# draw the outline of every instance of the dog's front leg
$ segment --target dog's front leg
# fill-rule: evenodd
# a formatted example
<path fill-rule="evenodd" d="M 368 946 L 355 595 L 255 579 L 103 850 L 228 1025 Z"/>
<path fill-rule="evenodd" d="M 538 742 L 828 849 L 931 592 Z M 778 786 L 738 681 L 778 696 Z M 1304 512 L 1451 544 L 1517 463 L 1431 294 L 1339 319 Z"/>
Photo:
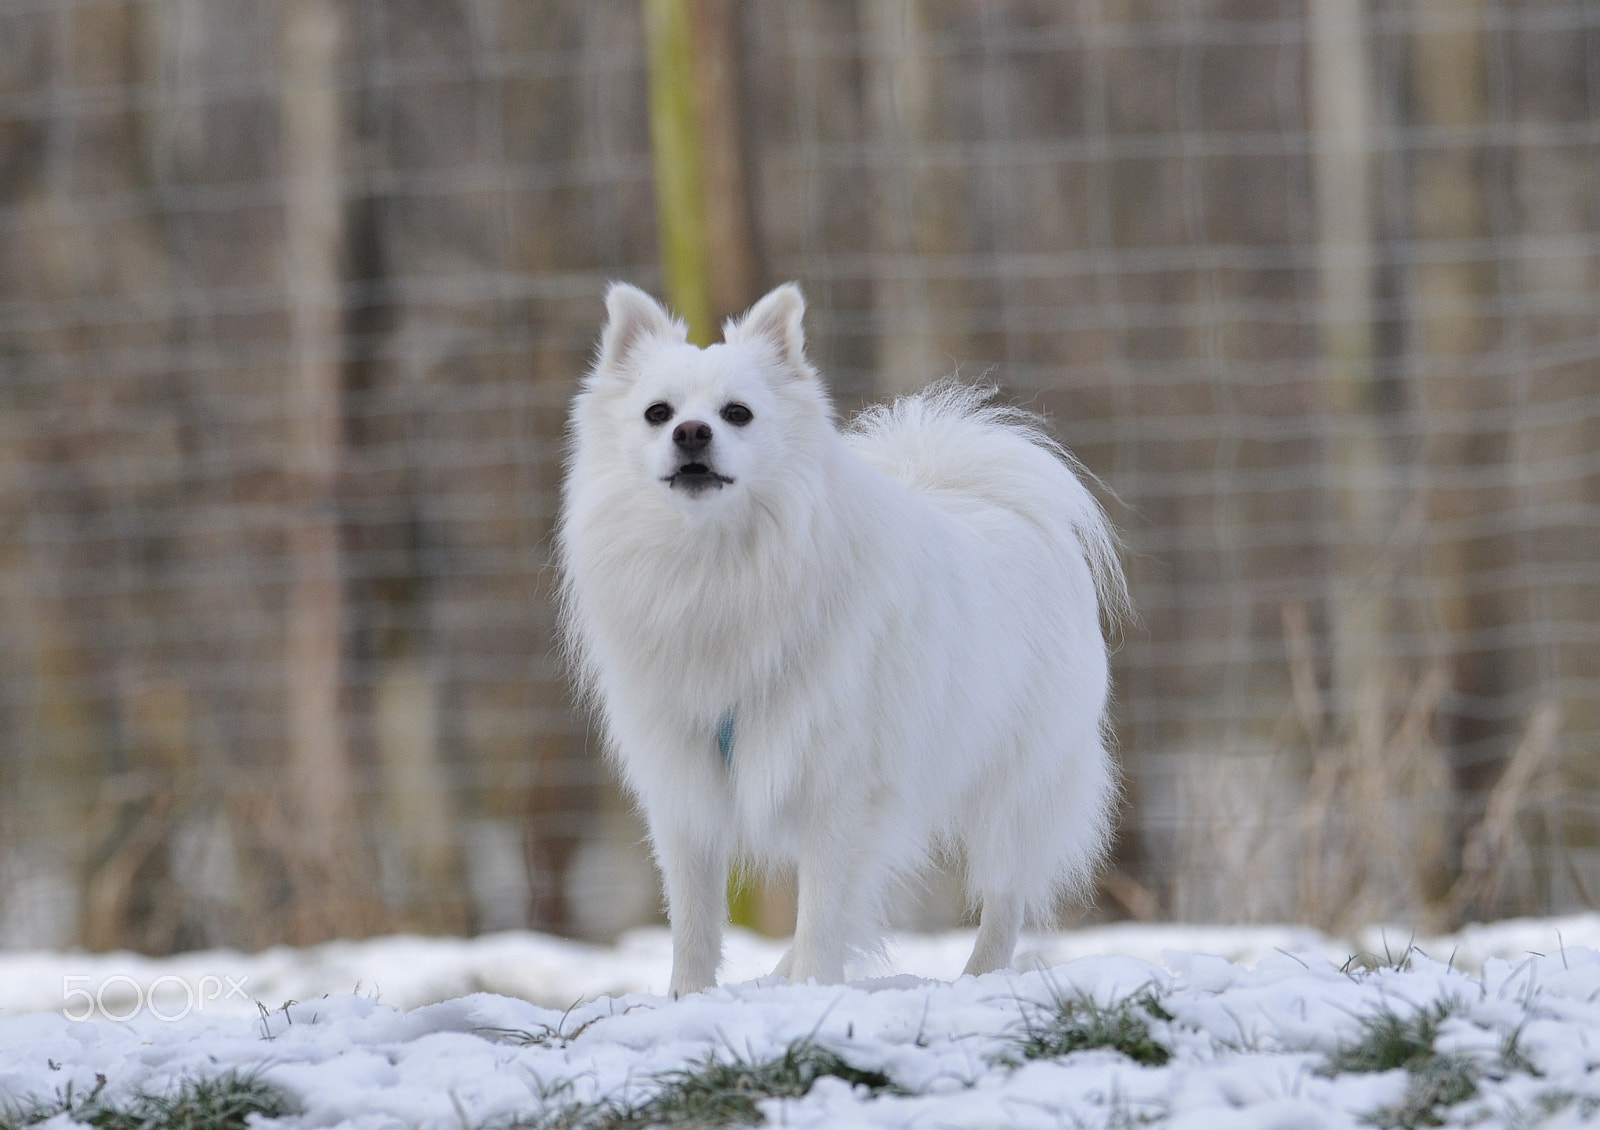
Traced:
<path fill-rule="evenodd" d="M 796 928 L 793 945 L 774 973 L 796 983 L 811 980 L 827 984 L 844 981 L 844 964 L 852 944 L 875 933 L 881 880 L 877 865 L 881 852 L 875 812 L 870 804 L 842 804 L 814 819 L 799 861 Z"/>
<path fill-rule="evenodd" d="M 722 952 L 723 925 L 727 915 L 728 850 L 722 844 L 710 842 L 685 828 L 655 828 L 652 836 L 663 877 L 673 941 L 673 966 L 669 992 L 675 997 L 714 986 Z"/>
<path fill-rule="evenodd" d="M 847 914 L 842 904 L 847 895 L 847 885 L 839 882 L 836 874 L 814 855 L 802 859 L 799 869 L 796 928 L 793 945 L 775 970 L 775 974 L 795 983 L 814 980 L 824 984 L 841 983 L 844 978 L 844 964 L 847 948 L 843 931 Z"/>

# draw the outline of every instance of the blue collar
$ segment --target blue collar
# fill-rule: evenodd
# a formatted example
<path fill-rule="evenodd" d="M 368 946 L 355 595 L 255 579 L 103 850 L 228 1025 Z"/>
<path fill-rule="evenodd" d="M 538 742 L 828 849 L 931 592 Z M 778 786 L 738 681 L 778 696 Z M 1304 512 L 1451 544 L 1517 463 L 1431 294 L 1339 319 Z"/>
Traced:
<path fill-rule="evenodd" d="M 730 706 L 719 719 L 716 731 L 716 743 L 726 766 L 731 769 L 734 740 L 735 714 L 735 708 Z"/>

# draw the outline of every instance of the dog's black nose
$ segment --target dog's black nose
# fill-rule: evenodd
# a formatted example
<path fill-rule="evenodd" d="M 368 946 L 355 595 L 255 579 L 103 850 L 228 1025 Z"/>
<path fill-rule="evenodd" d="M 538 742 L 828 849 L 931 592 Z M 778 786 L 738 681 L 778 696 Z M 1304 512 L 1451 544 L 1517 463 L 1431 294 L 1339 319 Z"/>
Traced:
<path fill-rule="evenodd" d="M 686 454 L 692 454 L 701 451 L 711 442 L 712 430 L 709 424 L 696 420 L 688 420 L 680 423 L 673 429 L 673 442 L 678 449 Z"/>

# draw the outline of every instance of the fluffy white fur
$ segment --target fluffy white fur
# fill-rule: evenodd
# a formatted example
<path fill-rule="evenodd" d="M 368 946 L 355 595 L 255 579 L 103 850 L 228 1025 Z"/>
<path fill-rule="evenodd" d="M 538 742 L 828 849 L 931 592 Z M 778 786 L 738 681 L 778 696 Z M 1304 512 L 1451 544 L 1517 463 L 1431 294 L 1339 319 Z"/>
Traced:
<path fill-rule="evenodd" d="M 1106 747 L 1107 653 L 1100 622 L 1125 610 L 1126 592 L 1110 528 L 1068 456 L 1024 413 L 987 404 L 991 392 L 947 384 L 865 413 L 841 433 L 825 389 L 804 355 L 800 289 L 781 285 L 724 330 L 725 341 L 701 350 L 649 295 L 621 283 L 610 288 L 599 358 L 574 402 L 559 543 L 565 637 L 626 784 L 642 807 L 663 879 L 674 938 L 673 993 L 713 986 L 719 965 L 729 863 L 798 870 L 798 922 L 793 945 L 776 972 L 793 980 L 841 981 L 849 953 L 878 939 L 885 892 L 942 851 L 959 855 L 981 925 L 967 971 L 978 974 L 1009 964 L 1024 919 L 1047 915 L 1059 895 L 1083 895 L 1106 845 L 1116 777 Z M 684 421 L 709 424 L 712 438 L 695 459 L 730 482 L 672 479 L 687 458 L 673 431 Z M 730 764 L 718 749 L 717 729 L 731 709 L 735 726 Z M 735 402 L 754 414 L 741 427 L 721 415 Z M 651 405 L 669 406 L 667 422 L 646 420 Z"/>

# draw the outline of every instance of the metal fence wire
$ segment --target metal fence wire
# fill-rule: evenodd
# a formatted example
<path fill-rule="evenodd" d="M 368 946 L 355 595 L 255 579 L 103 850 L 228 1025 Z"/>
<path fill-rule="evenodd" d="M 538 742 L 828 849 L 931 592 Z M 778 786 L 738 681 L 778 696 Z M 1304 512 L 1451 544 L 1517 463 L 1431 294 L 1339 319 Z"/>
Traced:
<path fill-rule="evenodd" d="M 1600 885 L 1600 9 L 1592 0 L 696 0 L 712 151 L 710 211 L 736 273 L 715 299 L 722 314 L 791 277 L 807 288 L 809 348 L 845 411 L 958 371 L 1039 412 L 1103 482 L 1140 612 L 1116 651 L 1116 721 L 1127 784 L 1120 844 L 1094 913 L 1208 921 L 1296 919 L 1337 930 L 1373 918 L 1424 925 L 1590 905 Z M 8 0 L 0 10 L 0 944 L 183 949 L 407 929 L 463 931 L 528 926 L 599 937 L 660 914 L 637 824 L 606 775 L 553 647 L 549 558 L 567 404 L 591 356 L 607 279 L 661 289 L 643 16 L 634 0 Z M 901 908 L 905 924 L 934 925 L 960 913 L 937 880 Z"/>

